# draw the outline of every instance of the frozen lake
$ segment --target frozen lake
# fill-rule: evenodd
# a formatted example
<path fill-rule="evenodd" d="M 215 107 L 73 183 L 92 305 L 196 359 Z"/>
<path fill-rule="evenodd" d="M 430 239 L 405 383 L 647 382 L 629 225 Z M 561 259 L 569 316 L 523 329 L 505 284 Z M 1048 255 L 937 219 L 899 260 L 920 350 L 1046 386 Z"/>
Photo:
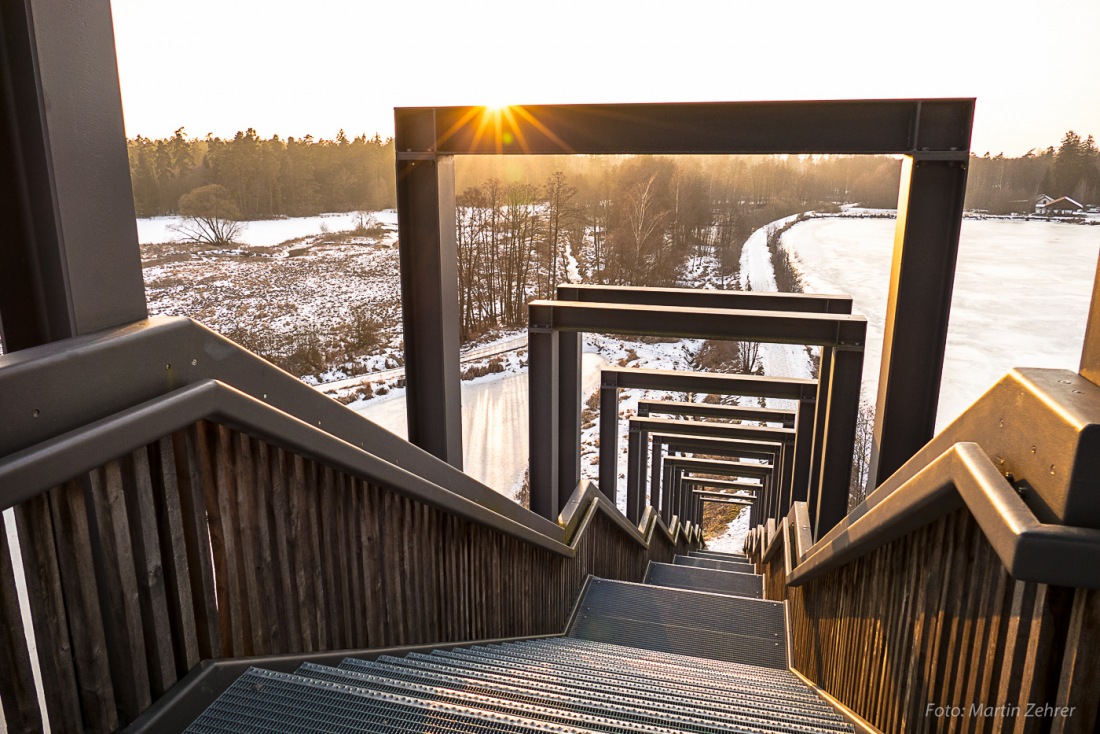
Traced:
<path fill-rule="evenodd" d="M 1050 367 L 1077 370 L 1100 247 L 1100 227 L 1033 221 L 963 220 L 937 426 L 937 430 L 948 424 L 1012 367 Z M 782 240 L 800 259 L 808 292 L 852 294 L 856 311 L 867 316 L 869 333 L 864 375 L 864 397 L 875 402 L 895 226 L 894 219 L 812 219 L 791 227 Z"/>
<path fill-rule="evenodd" d="M 487 377 L 462 382 L 463 452 L 464 471 L 490 487 L 511 497 L 528 464 L 528 405 L 527 376 L 525 372 L 501 377 Z M 369 401 L 355 410 L 402 438 L 407 438 L 406 398 L 401 394 L 387 399 Z M 596 353 L 585 353 L 582 360 L 583 384 L 586 393 L 598 386 L 599 370 L 608 363 Z"/>

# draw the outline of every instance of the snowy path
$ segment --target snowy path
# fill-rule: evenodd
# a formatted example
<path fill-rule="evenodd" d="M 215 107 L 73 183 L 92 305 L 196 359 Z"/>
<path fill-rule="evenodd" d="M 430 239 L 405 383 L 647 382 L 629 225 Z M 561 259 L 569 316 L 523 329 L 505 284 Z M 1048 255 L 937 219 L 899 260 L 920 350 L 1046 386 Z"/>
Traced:
<path fill-rule="evenodd" d="M 745 243 L 742 253 L 740 278 L 742 290 L 777 292 L 773 266 L 767 244 L 767 233 L 770 228 L 782 226 L 794 220 L 797 215 L 791 215 L 768 224 L 752 233 Z M 760 344 L 760 355 L 765 375 L 779 377 L 812 378 L 812 366 L 806 349 L 800 345 L 777 344 Z M 794 409 L 797 404 L 793 401 L 781 400 L 768 398 L 767 403 L 769 408 Z"/>

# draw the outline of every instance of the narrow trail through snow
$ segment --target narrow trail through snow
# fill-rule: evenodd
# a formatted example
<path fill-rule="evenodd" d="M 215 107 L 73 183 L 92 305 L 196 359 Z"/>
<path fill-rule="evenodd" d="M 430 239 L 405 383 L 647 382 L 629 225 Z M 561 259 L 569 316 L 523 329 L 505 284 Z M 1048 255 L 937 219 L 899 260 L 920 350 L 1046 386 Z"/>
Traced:
<path fill-rule="evenodd" d="M 740 268 L 741 288 L 747 291 L 777 292 L 777 288 L 771 257 L 767 244 L 768 229 L 782 226 L 794 220 L 799 215 L 792 215 L 772 222 L 754 231 L 747 240 L 743 248 Z M 803 346 L 784 344 L 760 344 L 760 356 L 765 375 L 779 377 L 812 378 L 812 367 L 809 355 Z M 797 404 L 793 401 L 768 398 L 766 402 L 768 408 L 794 409 Z"/>

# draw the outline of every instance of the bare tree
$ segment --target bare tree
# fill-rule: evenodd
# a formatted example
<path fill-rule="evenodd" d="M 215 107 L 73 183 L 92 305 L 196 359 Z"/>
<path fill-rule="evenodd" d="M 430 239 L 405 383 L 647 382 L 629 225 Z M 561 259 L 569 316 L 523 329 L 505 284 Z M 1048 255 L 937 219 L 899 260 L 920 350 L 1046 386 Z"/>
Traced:
<path fill-rule="evenodd" d="M 182 235 L 185 241 L 216 246 L 223 246 L 235 244 L 244 227 L 239 220 L 239 210 L 228 189 L 218 184 L 208 184 L 181 196 L 179 202 L 179 209 L 183 219 L 179 224 L 171 226 L 173 230 Z"/>

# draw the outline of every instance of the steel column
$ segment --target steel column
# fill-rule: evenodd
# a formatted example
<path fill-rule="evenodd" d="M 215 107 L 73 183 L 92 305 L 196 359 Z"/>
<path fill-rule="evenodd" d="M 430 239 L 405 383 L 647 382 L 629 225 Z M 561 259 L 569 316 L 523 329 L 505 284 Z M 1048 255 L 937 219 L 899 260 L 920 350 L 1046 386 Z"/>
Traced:
<path fill-rule="evenodd" d="M 663 456 L 660 444 L 654 444 L 651 462 L 650 487 L 649 489 L 650 499 L 650 503 L 656 508 L 663 507 L 664 503 L 663 495 L 661 485 L 663 462 Z"/>
<path fill-rule="evenodd" d="M 863 356 L 863 348 L 834 349 L 827 409 L 826 430 L 823 445 L 821 472 L 821 489 L 817 505 L 811 508 L 811 517 L 814 522 L 814 539 L 822 536 L 847 515 L 856 426 L 858 417 Z"/>
<path fill-rule="evenodd" d="M 560 493 L 558 452 L 559 430 L 559 382 L 557 372 L 559 361 L 559 332 L 552 329 L 529 328 L 528 335 L 529 365 L 529 471 L 530 509 L 537 514 L 552 521 L 556 520 L 564 503 L 570 495 Z"/>
<path fill-rule="evenodd" d="M 633 523 L 639 522 L 643 508 L 645 504 L 644 488 L 641 478 L 644 472 L 644 460 L 642 456 L 642 446 L 645 442 L 643 432 L 631 425 L 628 435 L 627 486 L 627 498 L 626 516 Z"/>
<path fill-rule="evenodd" d="M 661 500 L 661 513 L 667 525 L 670 521 L 674 512 L 675 504 L 674 490 L 672 476 L 672 467 L 666 464 L 662 468 L 662 474 L 660 494 Z"/>
<path fill-rule="evenodd" d="M 818 410 L 820 398 L 807 396 L 799 402 L 796 420 L 797 427 L 789 476 L 791 480 L 787 485 L 786 494 L 790 496 L 800 495 L 803 500 L 810 480 L 814 441 L 815 426 L 823 423 L 823 411 Z M 820 393 L 820 382 L 817 392 Z"/>
<path fill-rule="evenodd" d="M 813 455 L 810 464 L 810 479 L 802 488 L 802 498 L 794 502 L 806 502 L 811 493 L 817 485 L 821 483 L 822 466 L 821 461 L 822 449 L 825 445 L 825 413 L 828 408 L 828 387 L 833 371 L 833 347 L 821 347 L 821 357 L 817 361 L 817 403 L 815 407 L 818 416 L 814 419 Z"/>
<path fill-rule="evenodd" d="M 1100 384 L 1100 263 L 1098 265 L 1094 281 L 1094 286 L 1083 345 L 1079 373 L 1084 377 L 1095 384 Z"/>
<path fill-rule="evenodd" d="M 559 462 L 558 475 L 559 479 L 558 492 L 561 497 L 568 498 L 580 482 L 582 394 L 581 367 L 583 334 L 579 332 L 560 332 L 558 339 L 558 375 L 559 395 L 558 442 Z"/>
<path fill-rule="evenodd" d="M 618 402 L 619 392 L 613 376 L 602 375 L 600 393 L 599 437 L 599 489 L 614 503 L 617 491 L 618 471 L 618 431 L 619 423 Z"/>
<path fill-rule="evenodd" d="M 965 154 L 952 161 L 919 154 L 905 158 L 901 179 L 890 294 L 887 307 L 870 476 L 874 478 L 876 486 L 890 476 L 933 437 L 943 365 L 967 175 Z M 969 144 L 969 130 L 966 143 L 960 150 L 965 151 Z"/>
<path fill-rule="evenodd" d="M 3 3 L 0 12 L 3 41 L 0 45 L 0 172 L 0 223 L 5 243 L 0 249 L 0 333 L 6 353 L 146 319 L 147 313 L 117 72 L 111 10 L 107 0 L 73 3 L 24 0 Z"/>
<path fill-rule="evenodd" d="M 454 158 L 449 155 L 437 155 L 434 148 L 438 137 L 433 110 L 400 110 L 395 110 L 398 227 L 407 392 L 408 440 L 457 468 L 462 468 L 462 435 L 459 352 L 460 314 L 457 284 L 457 250 L 455 228 Z"/>

